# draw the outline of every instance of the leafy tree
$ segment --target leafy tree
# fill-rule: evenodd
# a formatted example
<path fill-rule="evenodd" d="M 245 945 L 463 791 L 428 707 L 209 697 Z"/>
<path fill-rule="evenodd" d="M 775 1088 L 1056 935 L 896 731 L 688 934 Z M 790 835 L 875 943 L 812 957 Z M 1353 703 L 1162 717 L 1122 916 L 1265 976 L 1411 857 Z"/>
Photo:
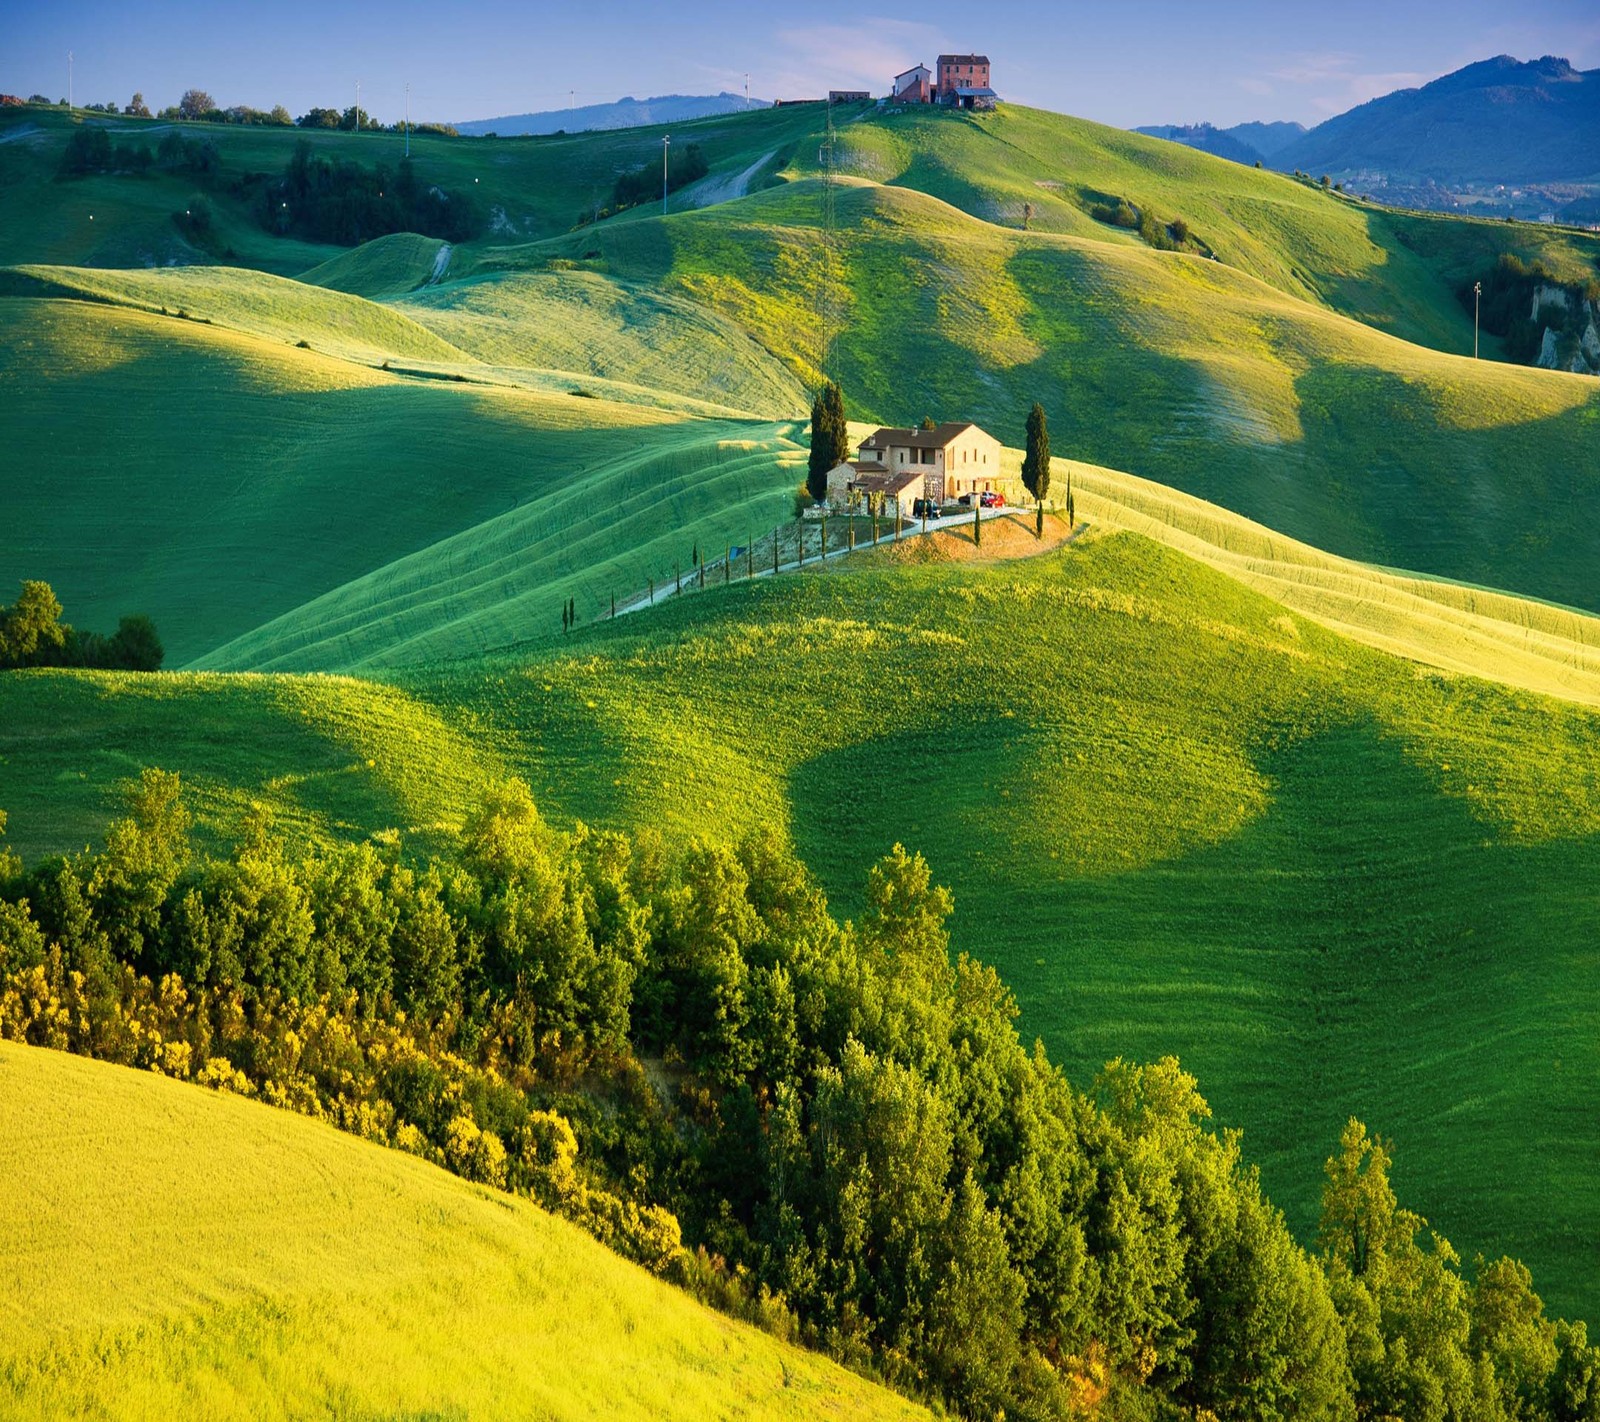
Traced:
<path fill-rule="evenodd" d="M 267 117 L 270 124 L 276 126 L 291 126 L 294 121 L 285 106 L 278 104 L 271 109 Z"/>
<path fill-rule="evenodd" d="M 137 671 L 157 671 L 164 660 L 164 649 L 152 620 L 145 614 L 134 614 L 120 618 L 117 632 L 111 637 L 108 648 L 111 664 L 123 669 Z"/>
<path fill-rule="evenodd" d="M 123 111 L 124 115 L 145 118 L 151 118 L 151 112 L 146 103 L 143 94 L 135 91 L 130 101 Z"/>
<path fill-rule="evenodd" d="M 186 120 L 199 120 L 217 111 L 217 105 L 209 93 L 196 88 L 192 88 L 185 91 L 181 97 L 178 106 L 179 116 Z"/>
<path fill-rule="evenodd" d="M 331 108 L 314 107 L 294 121 L 299 127 L 335 129 L 340 126 L 341 114 L 339 110 Z"/>
<path fill-rule="evenodd" d="M 50 649 L 61 649 L 65 640 L 65 630 L 60 624 L 61 604 L 47 582 L 23 580 L 17 602 L 7 607 L 0 605 L 0 666 L 21 666 L 29 663 Z"/>

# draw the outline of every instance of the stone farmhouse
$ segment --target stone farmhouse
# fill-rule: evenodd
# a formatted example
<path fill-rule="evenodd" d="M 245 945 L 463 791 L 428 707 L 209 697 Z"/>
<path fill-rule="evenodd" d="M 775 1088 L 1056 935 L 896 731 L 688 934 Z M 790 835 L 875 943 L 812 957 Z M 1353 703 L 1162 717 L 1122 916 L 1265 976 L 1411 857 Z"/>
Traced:
<path fill-rule="evenodd" d="M 828 502 L 844 504 L 853 496 L 882 497 L 885 510 L 897 504 L 908 517 L 919 498 L 939 504 L 970 494 L 1001 490 L 1011 482 L 1000 472 L 1000 441 L 973 423 L 944 423 L 933 429 L 881 428 L 861 443 L 857 460 L 844 462 L 828 474 Z"/>

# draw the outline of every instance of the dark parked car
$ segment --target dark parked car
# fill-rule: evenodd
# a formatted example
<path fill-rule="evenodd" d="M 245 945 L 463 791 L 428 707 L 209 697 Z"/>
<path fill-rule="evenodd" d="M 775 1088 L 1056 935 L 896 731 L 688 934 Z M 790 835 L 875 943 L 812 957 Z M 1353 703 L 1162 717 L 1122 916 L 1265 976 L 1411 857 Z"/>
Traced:
<path fill-rule="evenodd" d="M 919 519 L 924 518 L 935 519 L 940 517 L 942 512 L 937 502 L 933 500 L 924 498 L 918 498 L 913 502 L 912 516 Z"/>

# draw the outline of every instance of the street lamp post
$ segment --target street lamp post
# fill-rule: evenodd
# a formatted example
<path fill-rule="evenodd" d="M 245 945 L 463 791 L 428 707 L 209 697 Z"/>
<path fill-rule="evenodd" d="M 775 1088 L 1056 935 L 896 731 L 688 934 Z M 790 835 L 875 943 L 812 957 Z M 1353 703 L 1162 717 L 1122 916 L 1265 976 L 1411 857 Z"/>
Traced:
<path fill-rule="evenodd" d="M 668 202 L 668 154 L 670 142 L 670 135 L 664 135 L 663 140 L 663 217 L 667 216 Z"/>

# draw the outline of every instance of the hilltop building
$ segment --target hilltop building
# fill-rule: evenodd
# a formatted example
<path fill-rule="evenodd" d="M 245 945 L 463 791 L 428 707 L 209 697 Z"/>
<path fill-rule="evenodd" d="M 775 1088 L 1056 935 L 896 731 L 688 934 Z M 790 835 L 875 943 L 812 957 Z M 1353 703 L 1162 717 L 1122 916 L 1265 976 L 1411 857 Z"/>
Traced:
<path fill-rule="evenodd" d="M 959 55 L 939 55 L 936 65 L 935 101 L 944 105 L 971 109 L 992 108 L 997 97 L 990 85 L 990 61 L 986 55 L 969 54 Z"/>
<path fill-rule="evenodd" d="M 897 103 L 930 103 L 932 99 L 932 73 L 925 65 L 918 65 L 894 77 L 891 99 Z"/>
<path fill-rule="evenodd" d="M 920 64 L 894 77 L 890 102 L 906 104 L 933 104 L 977 110 L 993 109 L 999 99 L 992 87 L 990 59 L 984 54 L 947 54 L 938 56 L 935 72 Z"/>
<path fill-rule="evenodd" d="M 999 489 L 1006 481 L 1000 470 L 1000 442 L 971 422 L 941 424 L 932 430 L 884 427 L 878 430 L 861 443 L 858 460 L 845 462 L 829 473 L 828 497 L 831 502 L 843 502 L 852 494 L 884 494 L 886 507 L 897 501 L 908 514 L 914 501 L 922 497 L 939 503 L 966 495 Z"/>

